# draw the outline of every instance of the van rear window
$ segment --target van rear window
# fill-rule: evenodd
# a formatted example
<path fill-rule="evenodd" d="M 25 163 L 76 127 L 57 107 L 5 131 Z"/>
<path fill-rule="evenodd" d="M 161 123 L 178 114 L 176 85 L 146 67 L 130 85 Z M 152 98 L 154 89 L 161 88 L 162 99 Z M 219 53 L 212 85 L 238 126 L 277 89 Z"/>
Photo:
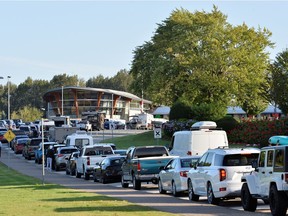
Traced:
<path fill-rule="evenodd" d="M 223 161 L 223 166 L 242 166 L 253 165 L 251 164 L 257 162 L 258 156 L 260 154 L 255 153 L 253 154 L 237 154 L 225 155 Z"/>

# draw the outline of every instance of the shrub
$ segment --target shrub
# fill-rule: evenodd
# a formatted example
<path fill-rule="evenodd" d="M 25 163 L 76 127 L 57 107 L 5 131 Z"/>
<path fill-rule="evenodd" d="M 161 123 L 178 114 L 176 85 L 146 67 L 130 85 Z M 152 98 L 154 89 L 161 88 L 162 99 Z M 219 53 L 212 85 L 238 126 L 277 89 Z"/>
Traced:
<path fill-rule="evenodd" d="M 238 126 L 239 123 L 238 122 L 234 117 L 230 116 L 225 116 L 225 117 L 216 121 L 217 127 L 220 128 L 221 128 L 226 131 L 229 131 L 233 129 Z"/>
<path fill-rule="evenodd" d="M 242 120 L 234 129 L 227 131 L 227 134 L 229 143 L 254 144 L 260 145 L 260 147 L 267 146 L 268 144 L 268 140 L 271 136 L 278 135 L 288 135 L 288 120 L 286 117 L 285 119 L 273 120 L 268 120 L 248 119 Z"/>

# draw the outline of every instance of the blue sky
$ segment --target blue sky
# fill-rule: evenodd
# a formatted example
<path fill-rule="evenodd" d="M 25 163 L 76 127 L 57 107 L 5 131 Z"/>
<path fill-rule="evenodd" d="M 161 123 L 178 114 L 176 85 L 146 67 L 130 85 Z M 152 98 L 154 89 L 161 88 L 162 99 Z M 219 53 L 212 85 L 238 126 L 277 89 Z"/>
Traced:
<path fill-rule="evenodd" d="M 288 14 L 288 1 L 207 1 L 136 1 L 123 1 L 119 0 L 111 1 L 99 1 L 95 0 L 85 1 L 20 1 L 0 1 L 0 76 L 4 77 L 11 76 L 11 82 L 18 85 L 23 82 L 29 76 L 34 80 L 38 79 L 51 80 L 53 76 L 65 73 L 69 75 L 76 75 L 86 81 L 101 74 L 106 77 L 114 76 L 121 69 L 130 69 L 134 51 L 137 46 L 141 46 L 145 41 L 149 41 L 157 29 L 157 25 L 169 17 L 172 11 L 181 7 L 191 12 L 202 11 L 211 12 L 214 3 L 222 13 L 228 16 L 228 22 L 235 26 L 245 22 L 250 28 L 267 27 L 272 33 L 271 41 L 275 43 L 275 48 L 271 51 L 271 60 L 275 58 L 276 54 L 286 49 L 288 45 L 288 30 L 287 26 Z M 0 80 L 0 84 L 5 84 L 6 80 Z"/>

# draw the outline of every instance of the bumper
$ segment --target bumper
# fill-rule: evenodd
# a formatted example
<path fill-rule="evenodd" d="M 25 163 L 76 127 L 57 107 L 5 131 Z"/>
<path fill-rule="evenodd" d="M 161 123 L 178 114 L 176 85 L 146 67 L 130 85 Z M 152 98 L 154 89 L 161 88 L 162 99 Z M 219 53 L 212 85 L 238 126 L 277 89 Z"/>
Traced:
<path fill-rule="evenodd" d="M 151 182 L 155 184 L 159 183 L 158 182 L 158 176 L 160 175 L 156 174 L 148 174 L 144 175 L 138 174 L 136 175 L 136 179 L 141 181 L 142 182 Z"/>
<path fill-rule="evenodd" d="M 230 198 L 239 197 L 241 196 L 241 192 L 242 182 L 236 183 L 227 183 L 223 182 L 215 185 L 213 187 L 214 196 L 217 198 L 227 198 L 232 197 Z"/>

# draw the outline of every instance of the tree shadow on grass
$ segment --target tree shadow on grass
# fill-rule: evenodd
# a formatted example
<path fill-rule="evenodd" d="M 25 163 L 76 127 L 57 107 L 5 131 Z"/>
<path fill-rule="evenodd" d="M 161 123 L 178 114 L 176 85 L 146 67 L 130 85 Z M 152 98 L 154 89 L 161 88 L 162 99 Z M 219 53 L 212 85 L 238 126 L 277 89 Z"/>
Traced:
<path fill-rule="evenodd" d="M 47 199 L 42 199 L 42 201 L 47 202 L 83 202 L 88 201 L 86 202 L 93 201 L 111 201 L 120 200 L 120 199 L 109 197 L 100 195 L 98 196 L 83 196 L 64 198 Z M 83 192 L 82 193 L 83 195 Z"/>
<path fill-rule="evenodd" d="M 158 210 L 142 207 L 142 205 L 140 209 L 138 205 L 123 205 L 121 206 L 104 206 L 86 207 L 80 207 L 62 208 L 57 208 L 53 211 L 60 213 L 67 212 L 84 212 L 89 211 L 106 212 L 146 212 L 152 211 L 154 212 Z"/>

